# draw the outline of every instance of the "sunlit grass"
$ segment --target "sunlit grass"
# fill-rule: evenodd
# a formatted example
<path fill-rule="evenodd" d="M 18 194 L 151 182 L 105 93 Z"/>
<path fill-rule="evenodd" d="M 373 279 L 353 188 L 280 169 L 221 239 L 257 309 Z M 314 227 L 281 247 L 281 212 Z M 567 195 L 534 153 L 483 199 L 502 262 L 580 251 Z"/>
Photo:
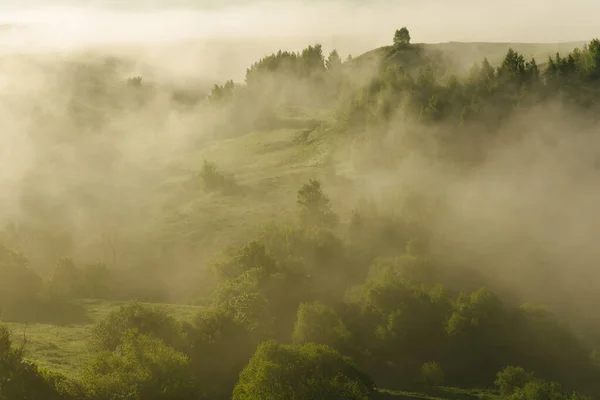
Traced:
<path fill-rule="evenodd" d="M 125 302 L 113 302 L 94 300 L 82 300 L 81 302 L 86 308 L 90 319 L 90 323 L 61 326 L 47 324 L 3 323 L 11 330 L 14 345 L 19 347 L 24 343 L 25 355 L 28 360 L 36 362 L 39 366 L 70 375 L 77 375 L 93 354 L 88 347 L 91 331 L 95 323 L 106 317 L 110 312 L 118 309 Z M 149 306 L 164 308 L 179 321 L 190 321 L 200 308 L 195 306 L 166 304 L 149 304 Z"/>

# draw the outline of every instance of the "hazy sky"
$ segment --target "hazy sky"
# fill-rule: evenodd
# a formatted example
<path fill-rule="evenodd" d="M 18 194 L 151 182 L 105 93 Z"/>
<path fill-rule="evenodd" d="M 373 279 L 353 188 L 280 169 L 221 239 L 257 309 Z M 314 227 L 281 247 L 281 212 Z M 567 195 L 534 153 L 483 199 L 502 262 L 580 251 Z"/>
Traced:
<path fill-rule="evenodd" d="M 489 1 L 485 0 L 425 0 L 367 1 L 353 0 L 321 1 L 156 0 L 0 0 L 0 24 L 26 24 L 43 30 L 43 40 L 48 43 L 81 43 L 89 41 L 137 41 L 168 40 L 197 37 L 248 37 L 281 36 L 326 38 L 330 36 L 355 35 L 368 36 L 386 43 L 396 27 L 407 25 L 415 41 L 422 42 L 466 41 L 516 41 L 545 42 L 587 40 L 600 35 L 600 29 L 597 18 L 600 13 L 600 0 L 533 0 L 525 2 L 518 0 Z"/>

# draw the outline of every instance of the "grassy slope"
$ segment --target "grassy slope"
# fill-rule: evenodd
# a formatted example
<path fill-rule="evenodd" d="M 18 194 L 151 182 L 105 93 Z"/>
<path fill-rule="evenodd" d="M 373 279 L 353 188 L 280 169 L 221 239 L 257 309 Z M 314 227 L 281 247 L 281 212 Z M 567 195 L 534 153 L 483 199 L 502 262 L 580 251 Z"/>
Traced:
<path fill-rule="evenodd" d="M 60 326 L 45 324 L 3 323 L 12 331 L 14 344 L 19 347 L 23 342 L 24 334 L 26 339 L 25 346 L 26 358 L 35 362 L 40 366 L 69 374 L 76 374 L 89 358 L 91 354 L 88 348 L 88 340 L 94 324 L 107 316 L 110 312 L 118 309 L 124 303 L 93 300 L 81 300 L 87 309 L 90 319 L 89 323 Z M 152 305 L 165 309 L 178 320 L 190 320 L 198 312 L 199 307 L 180 305 L 168 305 Z"/>
<path fill-rule="evenodd" d="M 170 214 L 166 227 L 159 233 L 161 241 L 188 244 L 203 250 L 208 260 L 218 256 L 226 245 L 245 240 L 267 222 L 289 217 L 296 206 L 296 192 L 303 183 L 322 174 L 330 144 L 326 134 L 328 119 L 320 110 L 287 110 L 283 116 L 291 127 L 250 133 L 239 137 L 207 143 L 200 148 L 190 148 L 189 152 L 173 168 L 184 172 L 171 184 L 175 191 L 167 207 Z M 214 161 L 220 171 L 233 178 L 239 186 L 239 190 L 229 195 L 206 192 L 199 181 L 194 182 L 193 175 L 201 170 L 204 160 Z"/>

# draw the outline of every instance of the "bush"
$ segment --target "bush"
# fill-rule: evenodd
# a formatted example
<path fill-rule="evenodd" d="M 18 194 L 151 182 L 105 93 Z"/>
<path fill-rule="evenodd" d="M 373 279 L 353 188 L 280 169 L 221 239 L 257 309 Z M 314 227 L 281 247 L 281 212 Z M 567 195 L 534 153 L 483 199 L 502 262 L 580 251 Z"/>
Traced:
<path fill-rule="evenodd" d="M 223 173 L 219 172 L 215 163 L 205 160 L 202 169 L 198 175 L 205 187 L 209 191 L 220 191 L 229 194 L 236 192 L 239 188 L 233 179 L 224 175 Z"/>
<path fill-rule="evenodd" d="M 95 326 L 92 332 L 92 344 L 96 349 L 103 350 L 114 351 L 121 343 L 124 336 L 127 331 L 134 329 L 143 334 L 147 334 L 163 340 L 166 344 L 174 346 L 179 346 L 181 342 L 181 328 L 174 318 L 161 309 L 145 306 L 138 303 L 131 303 L 126 305 L 121 306 L 119 310 L 111 312 L 106 318 Z"/>
<path fill-rule="evenodd" d="M 230 397 L 234 387 L 239 377 L 239 373 L 248 362 L 260 341 L 245 326 L 236 321 L 233 315 L 222 309 L 216 308 L 202 310 L 196 317 L 192 325 L 185 324 L 185 353 L 190 357 L 192 371 L 198 378 L 207 395 L 212 398 L 223 399 Z"/>
<path fill-rule="evenodd" d="M 262 335 L 266 338 L 274 338 L 280 340 L 289 339 L 293 329 L 295 314 L 299 304 L 306 299 L 306 295 L 309 291 L 309 282 L 306 275 L 285 263 L 280 263 L 268 253 L 264 246 L 256 242 L 251 242 L 243 247 L 227 261 L 217 265 L 217 270 L 220 280 L 215 295 L 216 305 L 234 315 L 237 322 Z"/>
<path fill-rule="evenodd" d="M 83 381 L 92 398 L 99 399 L 127 399 L 180 400 L 197 399 L 201 398 L 201 392 L 191 373 L 189 357 L 166 345 L 159 339 L 146 335 L 141 335 L 135 330 L 129 330 L 123 334 L 120 344 L 114 352 L 106 351 L 101 353 L 89 364 L 84 372 Z"/>
<path fill-rule="evenodd" d="M 299 344 L 309 343 L 310 342 L 330 346 L 342 352 L 350 339 L 351 334 L 335 311 L 320 303 L 302 303 L 298 310 L 298 315 L 293 335 L 294 343 Z"/>
<path fill-rule="evenodd" d="M 577 393 L 569 394 L 563 391 L 560 384 L 553 382 L 546 382 L 539 380 L 531 380 L 522 387 L 516 388 L 514 392 L 507 398 L 510 400 L 588 400 L 590 399 Z"/>
<path fill-rule="evenodd" d="M 444 374 L 440 366 L 436 361 L 424 363 L 421 368 L 421 375 L 424 383 L 427 388 L 431 388 L 433 387 L 442 385 L 444 381 Z"/>
<path fill-rule="evenodd" d="M 267 399 L 271 400 L 306 399 L 330 399 L 367 400 L 374 391 L 375 386 L 371 379 L 359 369 L 349 357 L 344 357 L 334 350 L 324 345 L 307 344 L 300 346 L 280 345 L 273 341 L 269 341 L 261 344 L 248 364 L 241 373 L 233 394 L 233 400 L 257 400 Z"/>
<path fill-rule="evenodd" d="M 320 181 L 314 179 L 310 179 L 308 184 L 303 185 L 297 194 L 297 202 L 300 207 L 300 217 L 303 223 L 311 225 L 320 225 L 328 227 L 334 227 L 338 222 L 338 216 L 331 209 L 331 202 L 328 196 L 322 190 Z"/>
<path fill-rule="evenodd" d="M 525 387 L 525 385 L 533 380 L 533 373 L 528 373 L 521 367 L 508 366 L 498 373 L 494 383 L 502 395 L 507 396 L 513 394 L 518 389 Z"/>
<path fill-rule="evenodd" d="M 38 369 L 36 365 L 23 360 L 23 350 L 13 348 L 9 330 L 3 326 L 0 326 L 0 399 L 13 400 L 25 399 L 32 400 L 68 400 L 76 397 L 70 397 L 67 391 L 60 391 L 57 378 Z M 66 379 L 62 378 L 63 384 Z"/>

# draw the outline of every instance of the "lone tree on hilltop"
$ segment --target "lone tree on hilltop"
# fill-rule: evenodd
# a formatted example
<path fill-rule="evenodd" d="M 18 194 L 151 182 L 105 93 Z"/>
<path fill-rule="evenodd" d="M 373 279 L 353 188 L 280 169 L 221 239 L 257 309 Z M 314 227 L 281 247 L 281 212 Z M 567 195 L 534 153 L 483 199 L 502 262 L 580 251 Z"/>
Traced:
<path fill-rule="evenodd" d="M 405 26 L 399 30 L 395 30 L 394 41 L 394 45 L 397 46 L 406 46 L 410 45 L 411 38 L 408 30 Z"/>

